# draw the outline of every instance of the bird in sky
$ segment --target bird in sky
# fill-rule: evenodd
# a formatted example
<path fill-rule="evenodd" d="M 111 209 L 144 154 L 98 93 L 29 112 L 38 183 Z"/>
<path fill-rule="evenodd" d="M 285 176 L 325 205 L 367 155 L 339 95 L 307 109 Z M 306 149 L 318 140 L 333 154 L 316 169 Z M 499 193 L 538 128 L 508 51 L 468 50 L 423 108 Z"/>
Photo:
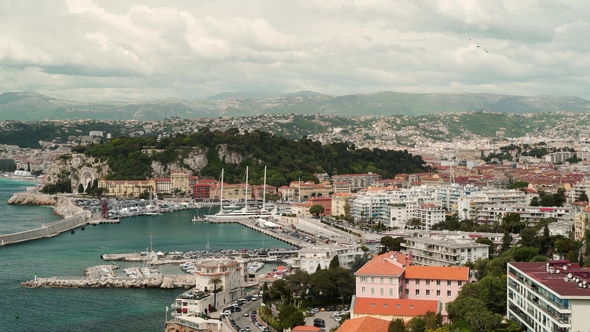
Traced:
<path fill-rule="evenodd" d="M 475 41 L 471 39 L 469 39 L 469 40 L 477 45 L 475 46 L 482 49 L 487 53 L 489 53 L 484 47 L 480 45 Z"/>

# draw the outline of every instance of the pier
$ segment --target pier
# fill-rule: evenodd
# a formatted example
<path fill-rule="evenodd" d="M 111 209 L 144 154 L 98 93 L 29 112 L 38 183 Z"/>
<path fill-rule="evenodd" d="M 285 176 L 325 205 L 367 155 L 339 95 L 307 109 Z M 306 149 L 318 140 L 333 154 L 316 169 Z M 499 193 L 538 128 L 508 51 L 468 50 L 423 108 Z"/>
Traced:
<path fill-rule="evenodd" d="M 85 215 L 78 215 L 76 216 L 43 225 L 39 228 L 11 234 L 0 235 L 0 246 L 2 246 L 39 239 L 44 238 L 48 238 L 56 236 L 61 233 L 89 224 Z"/>
<path fill-rule="evenodd" d="M 233 220 L 211 221 L 208 222 L 215 223 L 238 223 L 251 229 L 287 243 L 292 245 L 298 248 L 311 246 L 311 244 L 289 236 L 275 232 L 271 230 L 259 227 L 251 223 L 255 221 L 243 220 Z"/>

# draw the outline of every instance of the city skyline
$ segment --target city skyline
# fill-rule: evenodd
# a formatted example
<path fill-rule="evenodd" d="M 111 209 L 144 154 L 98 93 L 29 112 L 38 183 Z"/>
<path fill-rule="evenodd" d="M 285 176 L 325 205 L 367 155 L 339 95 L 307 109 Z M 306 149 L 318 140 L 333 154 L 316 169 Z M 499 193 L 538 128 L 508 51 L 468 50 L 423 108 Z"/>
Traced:
<path fill-rule="evenodd" d="M 229 0 L 196 2 L 177 0 L 168 2 L 163 7 L 159 1 L 86 1 L 8 2 L 0 4 L 0 91 L 31 91 L 58 98 L 82 101 L 141 101 L 165 98 L 201 99 L 223 92 L 254 91 L 275 91 L 281 93 L 312 91 L 332 95 L 361 94 L 388 91 L 416 93 L 461 92 L 519 95 L 570 95 L 590 100 L 589 80 L 585 72 L 590 65 L 585 54 L 590 44 L 581 38 L 590 28 L 590 4 L 580 1 L 547 2 L 534 4 L 448 0 L 431 1 L 354 1 L 350 0 L 274 2 L 267 0 L 243 2 Z"/>

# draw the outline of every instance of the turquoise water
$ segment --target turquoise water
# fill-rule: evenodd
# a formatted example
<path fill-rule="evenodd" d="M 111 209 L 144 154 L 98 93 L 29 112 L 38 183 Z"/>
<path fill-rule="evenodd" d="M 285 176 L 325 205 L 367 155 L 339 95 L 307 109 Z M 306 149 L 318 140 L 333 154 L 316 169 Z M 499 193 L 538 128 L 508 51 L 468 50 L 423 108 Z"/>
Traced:
<path fill-rule="evenodd" d="M 53 238 L 0 247 L 0 331 L 164 331 L 165 307 L 170 305 L 182 290 L 136 289 L 64 289 L 49 288 L 31 289 L 21 287 L 20 282 L 39 277 L 81 277 L 86 267 L 106 263 L 99 258 L 103 253 L 124 253 L 144 251 L 150 244 L 151 235 L 154 251 L 164 251 L 205 250 L 208 233 L 211 250 L 230 249 L 259 248 L 263 246 L 274 248 L 291 246 L 273 238 L 236 224 L 190 223 L 195 211 L 188 210 L 151 217 L 137 217 L 121 219 L 121 223 L 86 226 L 84 231 L 77 229 L 74 234 L 67 232 Z M 37 227 L 43 223 L 57 220 L 50 208 L 34 206 L 8 206 L 6 202 L 14 192 L 23 191 L 28 184 L 0 179 L 0 235 Z"/>

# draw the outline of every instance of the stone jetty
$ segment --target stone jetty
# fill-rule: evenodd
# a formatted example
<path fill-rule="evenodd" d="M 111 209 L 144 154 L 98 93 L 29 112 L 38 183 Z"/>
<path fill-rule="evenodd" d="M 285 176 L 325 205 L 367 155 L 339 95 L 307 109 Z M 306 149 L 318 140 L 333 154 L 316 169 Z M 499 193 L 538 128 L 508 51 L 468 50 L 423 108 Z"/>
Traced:
<path fill-rule="evenodd" d="M 195 286 L 196 280 L 192 275 L 179 275 L 161 276 L 153 278 L 139 278 L 117 277 L 113 276 L 113 270 L 119 267 L 115 265 L 102 265 L 89 268 L 85 270 L 85 277 L 76 279 L 61 279 L 56 277 L 44 278 L 37 278 L 27 281 L 21 283 L 21 286 L 32 288 L 46 287 L 61 288 L 152 288 L 171 289 L 178 288 L 189 289 Z"/>

